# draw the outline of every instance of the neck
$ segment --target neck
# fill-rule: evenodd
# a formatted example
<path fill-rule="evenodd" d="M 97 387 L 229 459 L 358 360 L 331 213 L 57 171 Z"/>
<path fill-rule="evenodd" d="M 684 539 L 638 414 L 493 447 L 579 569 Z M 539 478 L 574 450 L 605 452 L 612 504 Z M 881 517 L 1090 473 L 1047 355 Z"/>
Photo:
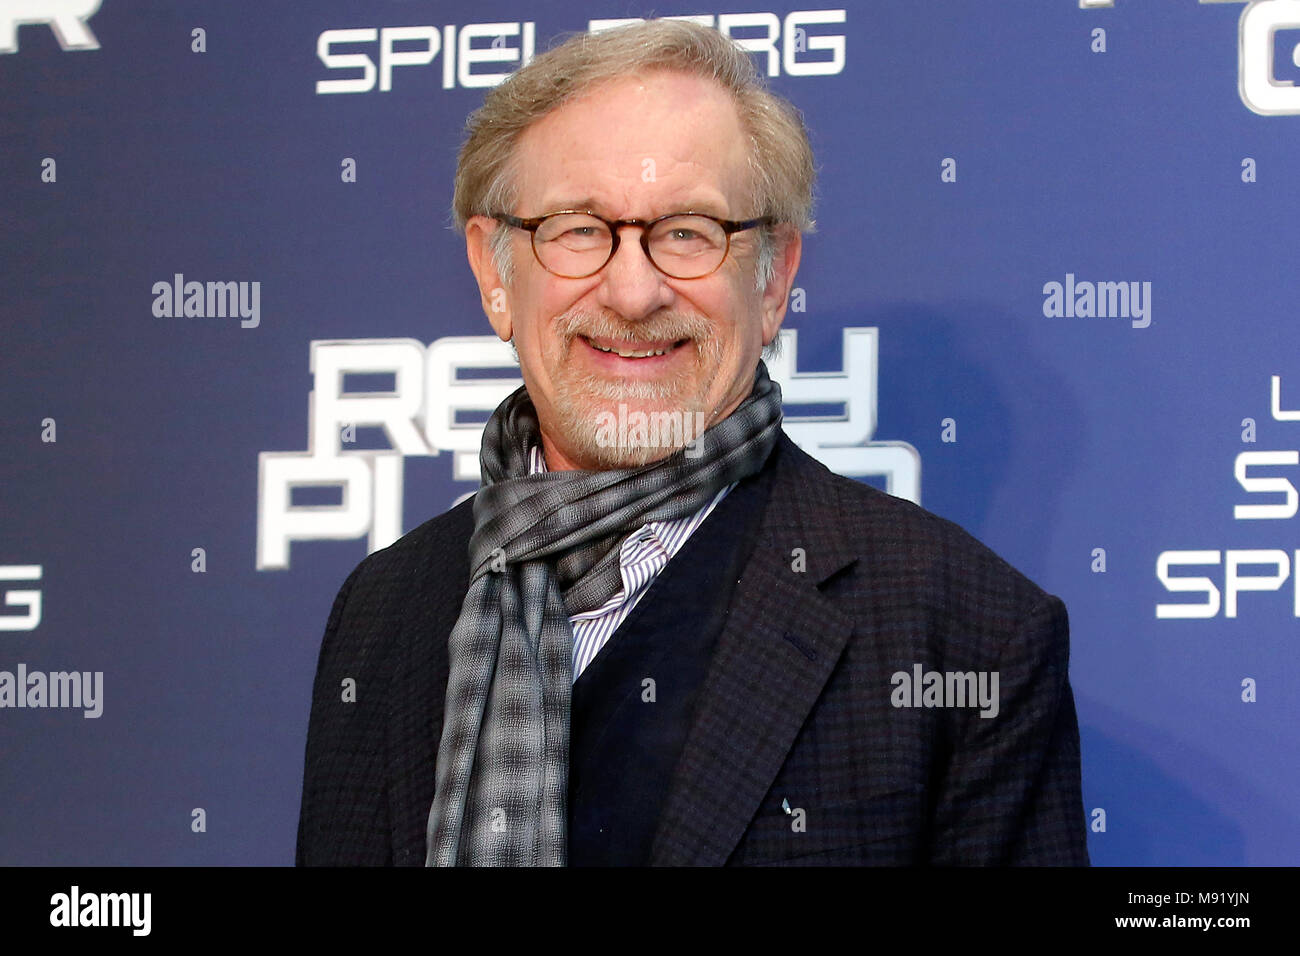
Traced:
<path fill-rule="evenodd" d="M 542 448 L 548 471 L 584 470 L 581 465 L 568 458 L 556 445 L 546 433 L 542 431 Z"/>

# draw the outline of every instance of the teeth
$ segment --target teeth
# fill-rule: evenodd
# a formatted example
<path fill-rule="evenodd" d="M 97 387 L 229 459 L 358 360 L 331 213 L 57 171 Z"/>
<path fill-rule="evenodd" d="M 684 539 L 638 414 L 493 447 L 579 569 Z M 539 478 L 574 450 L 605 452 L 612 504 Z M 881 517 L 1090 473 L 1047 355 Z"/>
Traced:
<path fill-rule="evenodd" d="M 615 354 L 625 358 L 641 358 L 666 354 L 670 350 L 664 349 L 638 352 L 632 351 L 622 351 L 597 345 L 592 341 L 592 347 L 605 352 Z"/>

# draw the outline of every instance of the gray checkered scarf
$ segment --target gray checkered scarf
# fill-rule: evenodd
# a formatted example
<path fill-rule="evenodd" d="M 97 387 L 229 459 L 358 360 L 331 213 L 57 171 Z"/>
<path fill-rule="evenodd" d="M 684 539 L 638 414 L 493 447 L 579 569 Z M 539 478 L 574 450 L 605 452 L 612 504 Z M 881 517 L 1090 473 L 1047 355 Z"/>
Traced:
<path fill-rule="evenodd" d="M 567 798 L 573 634 L 568 616 L 600 607 L 622 588 L 618 556 L 622 539 L 650 521 L 678 519 L 698 511 L 723 487 L 759 471 L 777 440 L 782 414 L 781 392 L 760 360 L 752 392 L 732 414 L 699 436 L 689 458 L 685 449 L 639 468 L 598 471 L 558 471 L 529 475 L 529 449 L 541 441 L 536 411 L 524 388 L 517 389 L 495 410 L 484 430 L 481 459 L 483 485 L 474 502 L 475 529 L 469 544 L 471 583 L 448 642 L 449 671 L 442 736 L 437 757 L 436 790 L 429 817 L 426 865 L 565 865 L 567 856 Z"/>

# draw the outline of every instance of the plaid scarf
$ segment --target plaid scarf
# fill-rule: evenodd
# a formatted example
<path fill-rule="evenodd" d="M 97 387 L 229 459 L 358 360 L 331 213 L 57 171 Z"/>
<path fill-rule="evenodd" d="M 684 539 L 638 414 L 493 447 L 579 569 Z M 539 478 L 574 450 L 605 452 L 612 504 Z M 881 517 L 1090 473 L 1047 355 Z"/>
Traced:
<path fill-rule="evenodd" d="M 536 411 L 523 386 L 496 408 L 484 430 L 481 457 L 483 486 L 474 500 L 475 529 L 469 544 L 471 582 L 448 643 L 449 673 L 442 735 L 437 759 L 435 795 L 429 817 L 426 865 L 565 865 L 567 854 L 567 798 L 573 633 L 568 616 L 600 607 L 622 589 L 618 555 L 623 538 L 650 521 L 680 518 L 698 511 L 724 486 L 760 471 L 776 441 L 782 416 L 781 392 L 760 360 L 751 394 L 726 418 L 697 437 L 691 458 L 683 448 L 660 460 L 631 470 L 528 472 L 528 450 L 541 441 Z"/>

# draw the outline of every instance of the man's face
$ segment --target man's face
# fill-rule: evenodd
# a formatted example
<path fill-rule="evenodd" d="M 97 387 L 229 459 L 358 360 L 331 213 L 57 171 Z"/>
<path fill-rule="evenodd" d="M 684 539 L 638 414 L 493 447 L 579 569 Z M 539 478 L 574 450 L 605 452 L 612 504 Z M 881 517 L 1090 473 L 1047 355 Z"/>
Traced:
<path fill-rule="evenodd" d="M 708 427 L 730 414 L 750 392 L 761 349 L 776 336 L 799 258 L 799 233 L 792 229 L 774 258 L 775 278 L 764 293 L 756 289 L 758 234 L 753 229 L 733 234 L 729 255 L 718 270 L 705 278 L 674 280 L 655 269 L 642 250 L 639 227 L 623 227 L 617 252 L 601 272 L 583 279 L 561 278 L 546 271 L 533 256 L 527 231 L 513 229 L 514 280 L 504 288 L 487 249 L 496 221 L 475 216 L 466 227 L 469 254 L 492 325 L 502 339 L 514 340 L 527 390 L 538 412 L 549 469 L 629 467 L 664 457 L 694 434 L 697 421 Z M 589 210 L 610 219 L 650 219 L 687 210 L 737 220 L 751 217 L 747 142 L 729 94 L 713 82 L 683 74 L 660 71 L 609 82 L 544 117 L 524 133 L 518 146 L 519 204 L 511 213 L 529 218 L 565 209 Z M 651 447 L 630 448 L 621 440 L 611 443 L 609 422 L 620 417 L 625 421 L 637 411 L 662 422 L 659 413 L 680 416 L 687 429 L 650 433 Z"/>

